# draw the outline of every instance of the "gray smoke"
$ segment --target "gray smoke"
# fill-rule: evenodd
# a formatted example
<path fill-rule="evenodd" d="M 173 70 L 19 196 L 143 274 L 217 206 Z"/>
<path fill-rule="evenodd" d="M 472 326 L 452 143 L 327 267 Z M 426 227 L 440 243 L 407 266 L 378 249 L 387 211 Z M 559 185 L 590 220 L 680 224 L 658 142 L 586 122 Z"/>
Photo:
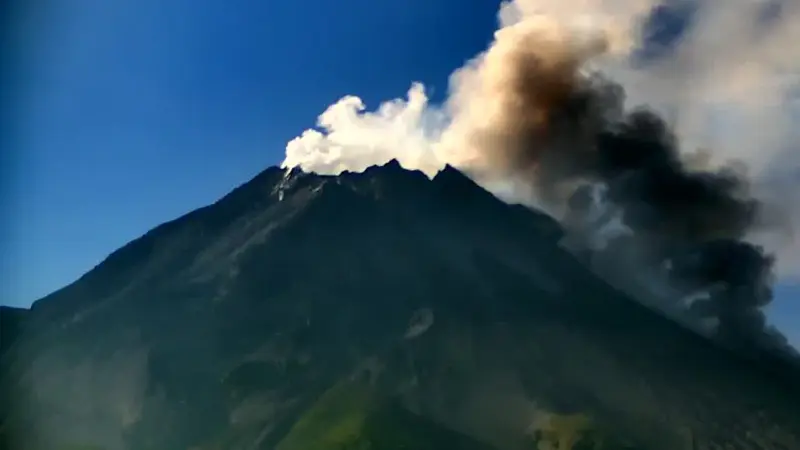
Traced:
<path fill-rule="evenodd" d="M 800 56 L 794 43 L 800 38 L 800 6 L 782 2 L 771 11 L 766 3 L 741 0 L 689 2 L 516 0 L 500 7 L 500 26 L 490 47 L 451 76 L 449 97 L 441 109 L 428 104 L 421 84 L 414 84 L 407 100 L 394 100 L 369 113 L 357 97 L 348 96 L 319 116 L 323 131 L 309 130 L 288 144 L 285 165 L 323 173 L 359 170 L 397 158 L 405 167 L 420 169 L 431 175 L 449 162 L 506 200 L 544 208 L 563 222 L 577 242 L 603 258 L 616 261 L 634 282 L 683 307 L 685 302 L 691 315 L 705 320 L 720 338 L 737 348 L 781 344 L 780 337 L 767 327 L 762 308 L 770 303 L 775 260 L 758 242 L 772 242 L 773 248 L 793 248 L 776 229 L 776 223 L 791 229 L 790 214 L 775 215 L 772 202 L 780 168 L 799 162 L 790 151 L 794 134 L 789 119 L 797 111 L 792 93 L 800 84 Z M 647 25 L 658 15 L 690 18 L 670 36 Z M 642 47 L 648 41 L 666 44 L 659 46 Z M 797 211 L 788 199 L 786 211 Z"/>

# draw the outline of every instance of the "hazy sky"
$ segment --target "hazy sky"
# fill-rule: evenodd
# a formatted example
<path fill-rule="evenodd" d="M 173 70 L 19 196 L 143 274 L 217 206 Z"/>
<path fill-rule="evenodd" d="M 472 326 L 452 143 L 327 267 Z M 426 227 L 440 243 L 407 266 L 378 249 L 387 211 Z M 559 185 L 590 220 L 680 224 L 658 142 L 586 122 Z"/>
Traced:
<path fill-rule="evenodd" d="M 420 81 L 433 90 L 433 100 L 441 99 L 449 73 L 486 46 L 496 25 L 497 0 L 311 0 L 303 2 L 231 0 L 224 2 L 205 0 L 48 0 L 35 7 L 18 8 L 6 17 L 1 81 L 0 139 L 3 212 L 10 218 L 0 231 L 0 304 L 25 305 L 78 278 L 117 248 L 156 225 L 211 202 L 283 157 L 285 143 L 311 125 L 324 108 L 346 94 L 358 94 L 370 107 L 406 92 L 411 81 Z M 800 343 L 800 308 L 791 301 L 800 291 L 783 285 L 772 318 Z"/>

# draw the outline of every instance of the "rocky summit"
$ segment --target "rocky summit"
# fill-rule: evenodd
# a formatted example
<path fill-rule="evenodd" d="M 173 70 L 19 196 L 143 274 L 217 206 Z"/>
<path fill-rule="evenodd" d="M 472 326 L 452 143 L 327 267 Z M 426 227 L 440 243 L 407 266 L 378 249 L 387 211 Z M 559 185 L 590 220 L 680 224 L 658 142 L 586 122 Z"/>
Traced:
<path fill-rule="evenodd" d="M 0 375 L 0 446 L 5 450 L 151 449 L 400 450 L 634 449 L 643 450 L 795 450 L 800 448 L 800 373 L 740 356 L 674 323 L 605 283 L 561 246 L 562 228 L 545 214 L 501 202 L 455 169 L 447 168 L 432 179 L 392 162 L 358 173 L 324 176 L 270 168 L 213 204 L 158 227 L 120 249 L 74 283 L 34 303 L 30 310 L 0 309 L 2 368 Z"/>

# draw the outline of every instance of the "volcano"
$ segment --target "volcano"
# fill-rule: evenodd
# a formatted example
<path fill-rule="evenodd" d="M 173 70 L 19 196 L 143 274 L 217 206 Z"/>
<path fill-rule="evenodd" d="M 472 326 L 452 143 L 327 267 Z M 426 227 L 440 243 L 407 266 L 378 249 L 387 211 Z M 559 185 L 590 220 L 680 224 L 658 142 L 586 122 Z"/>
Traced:
<path fill-rule="evenodd" d="M 271 167 L 215 203 L 160 226 L 123 247 L 72 284 L 34 303 L 29 311 L 0 310 L 3 332 L 0 410 L 0 446 L 6 450 L 83 449 L 272 449 L 281 450 L 508 449 L 689 449 L 787 450 L 800 448 L 800 372 L 791 366 L 739 355 L 683 327 L 606 283 L 561 246 L 562 228 L 544 213 L 502 202 L 450 166 L 431 179 L 392 162 L 362 172 L 329 177 Z"/>

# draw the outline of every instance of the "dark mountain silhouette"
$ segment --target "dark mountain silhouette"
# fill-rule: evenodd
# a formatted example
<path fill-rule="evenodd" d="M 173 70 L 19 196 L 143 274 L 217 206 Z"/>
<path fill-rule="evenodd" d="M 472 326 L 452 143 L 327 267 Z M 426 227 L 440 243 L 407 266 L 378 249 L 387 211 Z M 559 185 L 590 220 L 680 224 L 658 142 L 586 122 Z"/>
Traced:
<path fill-rule="evenodd" d="M 4 306 L 0 306 L 0 355 L 10 348 L 20 334 L 24 326 L 28 311 L 27 309 Z"/>
<path fill-rule="evenodd" d="M 214 204 L 160 226 L 122 248 L 70 286 L 40 300 L 25 314 L 1 312 L 2 323 L 17 323 L 2 347 L 0 434 L 5 449 L 275 449 L 282 450 L 401 449 L 755 449 L 800 449 L 800 397 L 796 369 L 765 356 L 762 360 L 741 357 L 668 320 L 606 284 L 560 246 L 561 228 L 549 216 L 501 202 L 450 167 L 431 180 L 394 162 L 360 173 L 328 177 L 270 168 Z"/>

